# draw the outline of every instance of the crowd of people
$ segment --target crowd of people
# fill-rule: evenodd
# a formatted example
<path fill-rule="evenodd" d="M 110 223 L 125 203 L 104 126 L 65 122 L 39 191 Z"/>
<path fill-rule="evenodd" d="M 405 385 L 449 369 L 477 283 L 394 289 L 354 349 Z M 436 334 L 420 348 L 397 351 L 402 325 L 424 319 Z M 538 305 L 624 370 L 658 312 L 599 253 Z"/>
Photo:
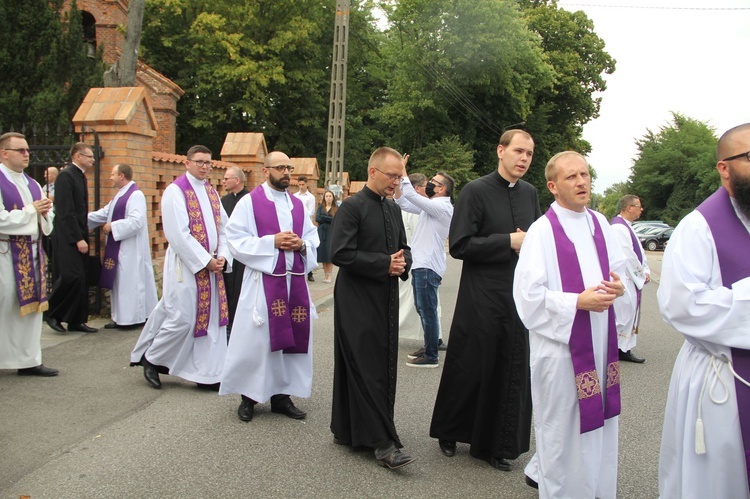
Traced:
<path fill-rule="evenodd" d="M 377 148 L 369 158 L 365 188 L 340 202 L 335 183 L 317 200 L 303 175 L 296 178 L 298 191 L 290 193 L 295 168 L 287 155 L 277 150 L 263 158 L 264 182 L 249 192 L 241 168 L 228 167 L 222 181 L 227 194 L 221 199 L 208 180 L 213 167 L 212 152 L 200 144 L 187 150 L 184 173 L 165 189 L 161 203 L 162 224 L 169 244 L 164 262 L 162 299 L 157 301 L 146 220 L 146 202 L 127 164 L 116 165 L 109 176 L 118 193 L 104 208 L 89 213 L 85 174 L 95 163 L 90 145 L 74 144 L 69 168 L 47 172 L 45 189 L 25 173 L 31 151 L 23 135 L 9 132 L 0 136 L 0 296 L 0 312 L 6 324 L 0 336 L 0 369 L 16 369 L 20 376 L 56 376 L 59 370 L 43 365 L 40 341 L 42 319 L 55 331 L 97 332 L 88 322 L 88 233 L 99 226 L 107 237 L 99 285 L 112 291 L 109 329 L 143 327 L 130 358 L 152 388 L 161 389 L 160 375 L 176 376 L 223 395 L 239 395 L 238 419 L 252 422 L 257 404 L 270 403 L 271 411 L 299 420 L 307 415 L 293 400 L 311 396 L 315 307 L 309 290 L 313 269 L 322 263 L 326 285 L 333 280 L 333 265 L 338 267 L 334 291 L 334 353 L 331 431 L 336 445 L 371 448 L 378 464 L 394 471 L 416 461 L 403 447 L 394 421 L 403 284 L 409 282 L 423 346 L 405 360 L 408 367 L 437 368 L 444 357 L 429 430 L 443 456 L 454 458 L 458 444 L 469 444 L 469 455 L 505 472 L 529 449 L 533 423 L 536 450 L 524 470 L 526 483 L 544 497 L 617 497 L 619 415 L 623 409 L 620 394 L 620 362 L 644 363 L 633 351 L 639 331 L 642 290 L 652 279 L 646 256 L 631 226 L 644 209 L 637 195 L 624 195 L 611 222 L 591 208 L 591 172 L 585 157 L 574 151 L 559 152 L 549 160 L 543 173 L 554 203 L 543 213 L 536 188 L 522 179 L 531 167 L 536 142 L 526 130 L 505 131 L 497 147 L 497 170 L 464 185 L 453 208 L 454 179 L 445 171 L 426 177 L 407 173 L 408 156 L 388 147 Z M 659 489 L 662 497 L 748 497 L 750 442 L 750 266 L 743 251 L 750 239 L 750 123 L 727 130 L 718 141 L 716 166 L 722 186 L 679 223 L 666 250 L 657 294 L 662 318 L 686 337 L 670 382 L 659 465 Z M 439 288 L 446 271 L 446 241 L 451 256 L 463 264 L 447 345 L 441 340 Z M 48 297 L 42 237 L 50 237 L 54 281 Z M 408 236 L 402 211 L 417 217 Z"/>

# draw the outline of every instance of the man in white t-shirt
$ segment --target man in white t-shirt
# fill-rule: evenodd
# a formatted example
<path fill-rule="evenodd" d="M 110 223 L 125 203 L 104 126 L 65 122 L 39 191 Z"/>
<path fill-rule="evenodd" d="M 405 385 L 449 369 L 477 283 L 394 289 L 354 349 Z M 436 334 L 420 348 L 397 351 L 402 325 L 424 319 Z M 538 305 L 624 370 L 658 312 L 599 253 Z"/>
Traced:
<path fill-rule="evenodd" d="M 302 201 L 307 216 L 314 222 L 314 218 L 316 206 L 316 197 L 312 193 L 308 191 L 307 180 L 306 176 L 303 175 L 298 178 L 297 183 L 299 191 L 293 194 L 296 197 Z M 313 272 L 311 270 L 308 274 L 308 282 L 314 282 Z"/>

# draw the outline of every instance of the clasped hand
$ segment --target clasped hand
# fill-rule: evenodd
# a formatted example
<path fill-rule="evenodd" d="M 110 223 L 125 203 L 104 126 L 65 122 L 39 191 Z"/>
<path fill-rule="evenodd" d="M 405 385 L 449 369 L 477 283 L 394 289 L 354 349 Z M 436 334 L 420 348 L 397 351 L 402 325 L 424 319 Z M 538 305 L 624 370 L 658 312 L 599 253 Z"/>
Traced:
<path fill-rule="evenodd" d="M 304 246 L 304 241 L 292 231 L 286 231 L 275 234 L 274 239 L 275 247 L 284 251 L 300 251 Z"/>
<path fill-rule="evenodd" d="M 610 271 L 611 281 L 606 280 L 602 280 L 600 284 L 586 289 L 578 295 L 577 304 L 578 309 L 597 312 L 601 312 L 605 311 L 613 304 L 615 299 L 624 293 L 625 288 L 618 275 Z"/>
<path fill-rule="evenodd" d="M 405 272 L 407 264 L 404 257 L 404 253 L 403 249 L 391 255 L 391 261 L 389 269 L 389 276 L 400 276 Z"/>

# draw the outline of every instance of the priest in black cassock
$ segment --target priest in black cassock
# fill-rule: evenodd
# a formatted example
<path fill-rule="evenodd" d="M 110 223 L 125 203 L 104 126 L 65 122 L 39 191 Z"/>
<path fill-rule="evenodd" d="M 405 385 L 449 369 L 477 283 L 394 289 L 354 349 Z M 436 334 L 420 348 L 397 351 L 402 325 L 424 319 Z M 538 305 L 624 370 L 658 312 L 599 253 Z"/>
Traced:
<path fill-rule="evenodd" d="M 89 253 L 87 217 L 89 208 L 87 179 L 85 173 L 95 165 L 95 157 L 90 146 L 84 143 L 75 143 L 70 150 L 71 164 L 59 173 L 55 183 L 55 197 L 54 201 L 55 219 L 55 229 L 52 234 L 53 254 L 53 270 L 54 280 L 49 301 L 49 308 L 43 318 L 53 330 L 60 332 L 66 331 L 61 322 L 69 323 L 67 330 L 89 333 L 97 333 L 97 328 L 89 327 L 86 323 L 88 319 L 88 302 L 87 261 Z"/>
<path fill-rule="evenodd" d="M 536 188 L 521 179 L 531 165 L 534 146 L 533 138 L 523 130 L 508 130 L 501 138 L 497 150 L 499 160 L 497 171 L 469 183 L 463 188 L 456 204 L 449 234 L 449 248 L 452 256 L 463 261 L 462 273 L 443 371 L 436 400 L 430 431 L 431 437 L 438 439 L 441 451 L 448 457 L 455 456 L 456 442 L 469 443 L 471 456 L 485 460 L 497 469 L 510 471 L 510 460 L 529 450 L 532 409 L 531 405 L 528 332 L 518 316 L 513 298 L 513 278 L 519 252 L 528 228 L 541 214 Z"/>
<path fill-rule="evenodd" d="M 332 222 L 331 249 L 332 262 L 339 267 L 334 292 L 334 374 L 331 430 L 336 444 L 373 448 L 378 462 L 386 468 L 396 469 L 415 461 L 412 457 L 400 450 L 402 445 L 395 429 L 394 414 L 398 354 L 399 294 L 398 279 L 406 280 L 412 260 L 399 206 L 390 198 L 400 180 L 403 169 L 402 157 L 398 151 L 383 147 L 373 153 L 368 164 L 368 180 L 363 190 L 343 202 Z"/>
<path fill-rule="evenodd" d="M 246 176 L 242 169 L 236 166 L 230 166 L 226 171 L 222 180 L 223 186 L 228 193 L 221 198 L 221 203 L 228 217 L 230 217 L 237 203 L 243 197 L 249 192 L 245 186 Z M 235 258 L 232 264 L 232 271 L 223 273 L 226 290 L 229 313 L 229 322 L 227 326 L 227 335 L 231 335 L 231 330 L 240 294 L 245 265 Z"/>

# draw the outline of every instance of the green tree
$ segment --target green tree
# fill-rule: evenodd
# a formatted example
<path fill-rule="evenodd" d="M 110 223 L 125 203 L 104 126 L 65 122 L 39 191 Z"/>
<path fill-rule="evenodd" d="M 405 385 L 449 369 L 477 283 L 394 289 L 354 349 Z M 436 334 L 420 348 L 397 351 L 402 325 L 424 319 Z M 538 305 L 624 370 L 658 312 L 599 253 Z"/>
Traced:
<path fill-rule="evenodd" d="M 0 1 L 0 64 L 3 76 L 0 82 L 0 119 L 4 129 L 26 127 L 28 135 L 32 129 L 43 130 L 48 127 L 53 130 L 59 127 L 66 129 L 90 87 L 101 86 L 103 67 L 100 53 L 93 59 L 88 57 L 83 43 L 83 27 L 81 13 L 73 0 L 70 10 L 61 14 L 62 0 L 19 0 L 14 2 Z M 30 143 L 35 143 L 35 137 L 29 136 Z"/>
<path fill-rule="evenodd" d="M 409 165 L 409 172 L 419 172 L 424 174 L 429 178 L 442 171 L 451 176 L 455 182 L 454 195 L 456 195 L 465 184 L 479 176 L 474 170 L 473 152 L 469 146 L 461 142 L 458 136 L 450 135 L 416 150 L 410 154 Z"/>
<path fill-rule="evenodd" d="M 659 219 L 674 225 L 716 189 L 721 184 L 715 166 L 716 162 L 715 151 L 717 140 L 714 129 L 701 121 L 686 117 L 678 113 L 672 113 L 672 124 L 663 127 L 656 133 L 648 130 L 644 137 L 637 141 L 639 154 L 632 168 L 629 184 L 631 191 L 645 201 L 642 219 Z"/>
<path fill-rule="evenodd" d="M 618 182 L 605 189 L 603 197 L 599 200 L 597 208 L 599 212 L 605 215 L 609 220 L 619 213 L 618 208 L 619 200 L 625 195 L 630 193 L 627 182 Z"/>

